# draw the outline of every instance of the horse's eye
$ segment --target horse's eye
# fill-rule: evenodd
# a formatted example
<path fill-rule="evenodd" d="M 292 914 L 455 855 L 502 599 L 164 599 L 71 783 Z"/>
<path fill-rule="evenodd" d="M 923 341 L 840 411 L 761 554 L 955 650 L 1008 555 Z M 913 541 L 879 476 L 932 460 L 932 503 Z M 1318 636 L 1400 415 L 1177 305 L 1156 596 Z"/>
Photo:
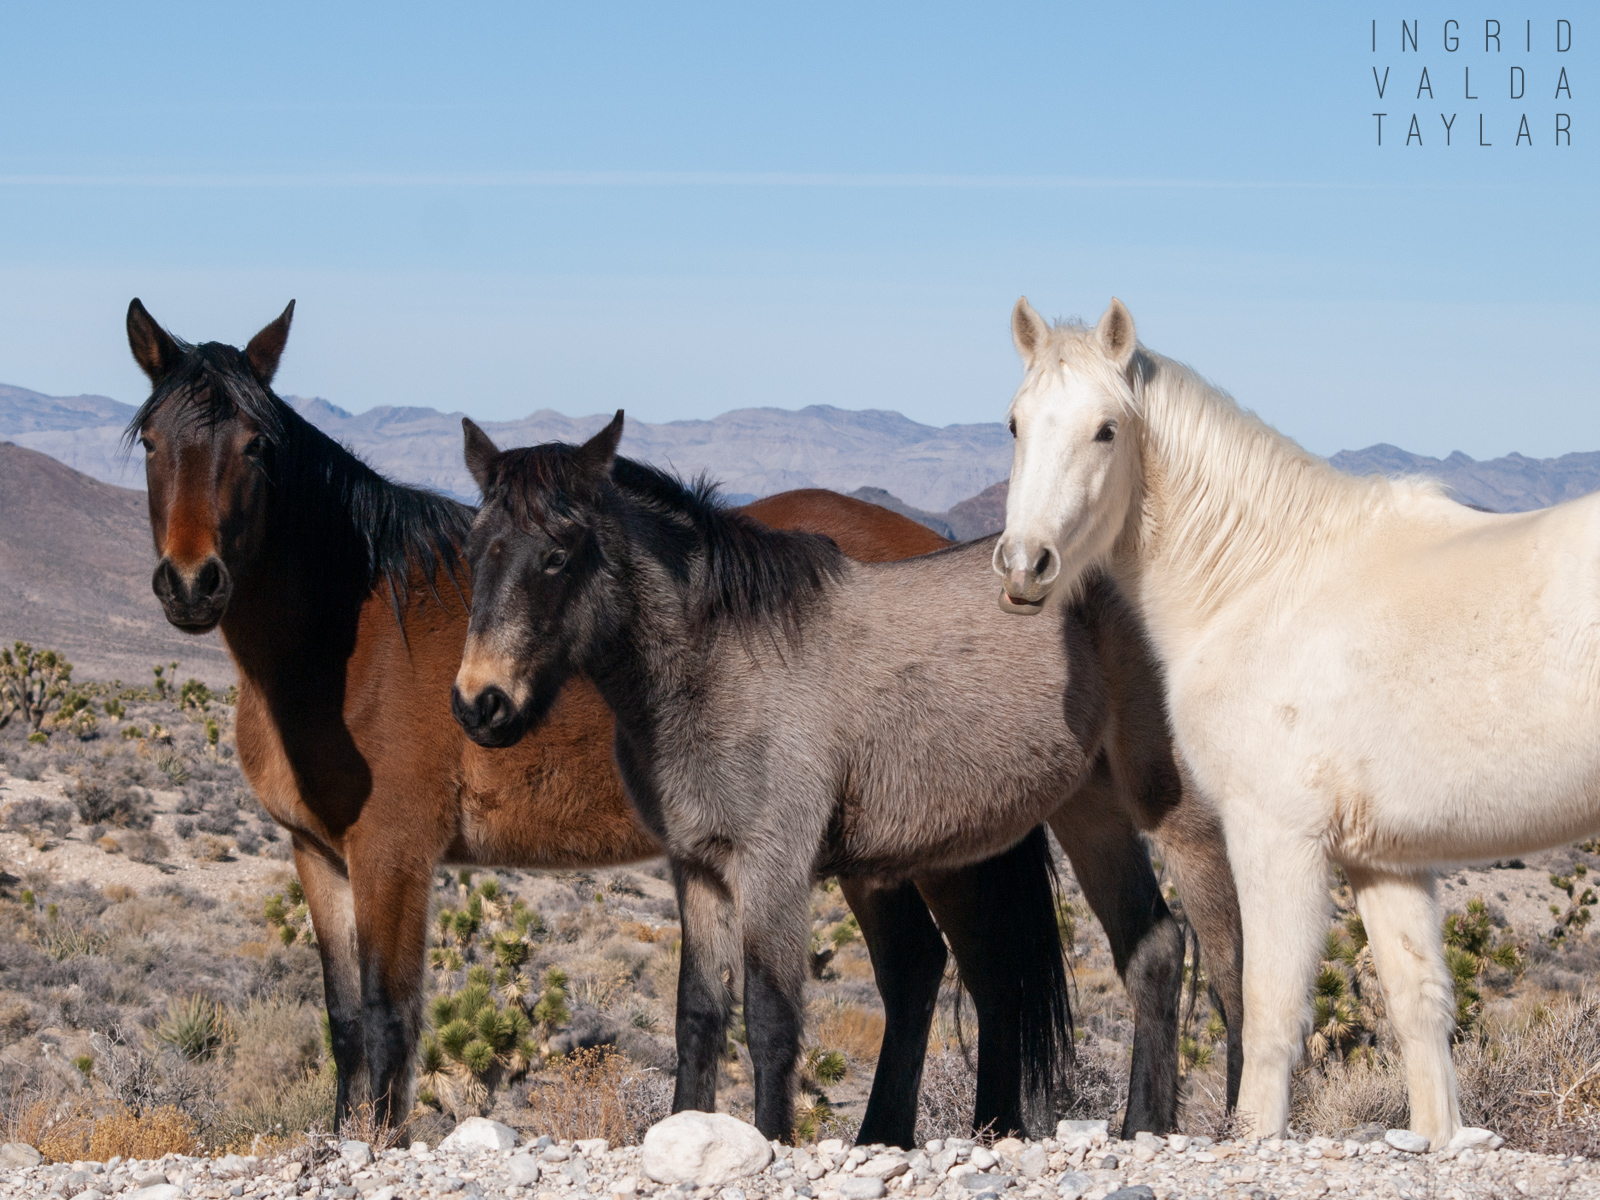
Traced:
<path fill-rule="evenodd" d="M 142 435 L 139 439 L 139 443 L 146 453 L 150 454 L 154 452 L 154 442 L 149 438 Z"/>
<path fill-rule="evenodd" d="M 1013 416 L 1009 421 L 1009 427 L 1011 435 L 1015 438 L 1017 434 L 1017 430 L 1015 418 Z"/>
<path fill-rule="evenodd" d="M 1102 443 L 1111 443 L 1114 439 L 1116 431 L 1116 427 L 1114 422 L 1106 422 L 1100 427 L 1095 436 L 1094 441 Z"/>
<path fill-rule="evenodd" d="M 549 573 L 557 572 L 568 562 L 568 555 L 566 551 L 560 548 L 556 548 L 547 555 L 544 565 L 545 570 Z"/>
<path fill-rule="evenodd" d="M 258 461 L 264 457 L 266 446 L 265 439 L 258 434 L 247 442 L 243 450 L 245 456 Z"/>

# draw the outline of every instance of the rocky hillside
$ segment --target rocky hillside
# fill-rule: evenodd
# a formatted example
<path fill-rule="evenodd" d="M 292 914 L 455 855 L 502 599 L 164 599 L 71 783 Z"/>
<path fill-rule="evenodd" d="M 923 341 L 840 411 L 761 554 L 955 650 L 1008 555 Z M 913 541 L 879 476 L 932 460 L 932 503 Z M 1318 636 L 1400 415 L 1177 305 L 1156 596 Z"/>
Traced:
<path fill-rule="evenodd" d="M 155 663 L 180 660 L 184 672 L 217 686 L 232 681 L 233 669 L 216 633 L 197 637 L 181 633 L 167 623 L 149 585 L 154 564 L 145 494 L 99 482 L 40 452 L 0 442 L 0 642 L 6 645 L 19 639 L 62 651 L 88 677 L 145 682 Z"/>

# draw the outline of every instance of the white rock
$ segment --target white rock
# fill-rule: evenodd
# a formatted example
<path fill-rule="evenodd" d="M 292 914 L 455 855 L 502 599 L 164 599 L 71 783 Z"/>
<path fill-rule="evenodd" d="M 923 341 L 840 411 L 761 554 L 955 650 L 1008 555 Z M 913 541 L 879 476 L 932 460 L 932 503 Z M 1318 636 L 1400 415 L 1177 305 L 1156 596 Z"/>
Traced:
<path fill-rule="evenodd" d="M 89 1188 L 77 1194 L 72 1200 L 106 1200 L 105 1194 L 94 1188 Z"/>
<path fill-rule="evenodd" d="M 258 1160 L 253 1156 L 247 1157 L 236 1154 L 227 1154 L 216 1160 L 212 1165 L 213 1173 L 228 1176 L 237 1176 L 252 1173 L 258 1164 Z"/>
<path fill-rule="evenodd" d="M 447 1152 L 460 1153 L 471 1150 L 508 1150 L 516 1146 L 517 1140 L 516 1132 L 508 1126 L 482 1117 L 469 1117 L 458 1124 L 453 1132 L 440 1143 L 439 1150 Z"/>
<path fill-rule="evenodd" d="M 722 1189 L 719 1193 L 719 1200 L 746 1200 L 746 1194 L 743 1189 L 735 1186 L 731 1186 Z"/>
<path fill-rule="evenodd" d="M 531 1154 L 520 1154 L 512 1156 L 508 1164 L 510 1178 L 513 1183 L 520 1186 L 536 1183 L 540 1176 L 540 1166 Z"/>
<path fill-rule="evenodd" d="M 1058 1140 L 1065 1141 L 1081 1136 L 1087 1137 L 1091 1144 L 1101 1144 L 1108 1140 L 1108 1120 L 1063 1120 L 1058 1123 L 1056 1134 Z"/>
<path fill-rule="evenodd" d="M 772 1160 L 772 1148 L 758 1129 L 727 1114 L 683 1111 L 658 1122 L 647 1131 L 641 1145 L 644 1173 L 661 1184 L 692 1183 L 701 1186 L 720 1187 L 764 1169 Z M 842 1143 L 833 1138 L 834 1145 L 842 1150 Z"/>
<path fill-rule="evenodd" d="M 1040 1178 L 1048 1168 L 1049 1153 L 1043 1145 L 1035 1143 L 1025 1148 L 1016 1158 L 1018 1168 L 1025 1177 L 1031 1180 Z"/>
<path fill-rule="evenodd" d="M 182 1195 L 182 1190 L 175 1185 L 168 1183 L 141 1188 L 128 1193 L 127 1200 L 178 1200 Z"/>
<path fill-rule="evenodd" d="M 838 1193 L 842 1200 L 878 1200 L 885 1196 L 887 1190 L 882 1179 L 869 1177 L 854 1176 L 841 1180 L 838 1189 Z"/>
<path fill-rule="evenodd" d="M 1061 1200 L 1078 1200 L 1094 1183 L 1093 1179 L 1085 1173 L 1073 1171 L 1064 1173 L 1058 1181 L 1058 1193 Z"/>
<path fill-rule="evenodd" d="M 419 1159 L 426 1158 L 429 1154 L 430 1147 L 427 1141 L 413 1141 L 408 1151 L 413 1157 Z"/>
<path fill-rule="evenodd" d="M 366 1195 L 365 1200 L 394 1200 L 397 1190 L 393 1185 L 386 1185 Z"/>
<path fill-rule="evenodd" d="M 374 1160 L 371 1147 L 368 1143 L 352 1140 L 340 1142 L 339 1153 L 342 1160 L 349 1165 L 357 1167 L 368 1165 Z"/>
<path fill-rule="evenodd" d="M 855 1169 L 856 1177 L 886 1180 L 895 1177 L 909 1169 L 908 1164 L 903 1158 L 887 1154 L 871 1158 Z"/>
<path fill-rule="evenodd" d="M 977 1146 L 971 1152 L 969 1160 L 979 1170 L 986 1170 L 996 1165 L 999 1160 L 995 1154 L 983 1146 Z"/>
<path fill-rule="evenodd" d="M 1167 1138 L 1168 1147 L 1175 1153 L 1182 1153 L 1186 1151 L 1190 1143 L 1190 1139 L 1187 1135 L 1177 1134 L 1170 1134 Z"/>
<path fill-rule="evenodd" d="M 636 1177 L 632 1175 L 626 1175 L 614 1182 L 611 1187 L 611 1193 L 616 1196 L 630 1197 L 637 1193 L 639 1184 Z"/>
<path fill-rule="evenodd" d="M 1389 1129 L 1384 1136 L 1385 1142 L 1393 1148 L 1409 1154 L 1418 1154 L 1428 1152 L 1430 1145 L 1429 1140 L 1421 1135 L 1405 1129 Z"/>
<path fill-rule="evenodd" d="M 1481 1127 L 1461 1127 L 1449 1143 L 1447 1149 L 1456 1152 L 1468 1149 L 1482 1149 L 1489 1150 L 1498 1149 L 1503 1143 L 1503 1139 L 1492 1131 Z"/>
<path fill-rule="evenodd" d="M 597 1157 L 608 1152 L 610 1148 L 610 1143 L 606 1138 L 579 1139 L 573 1144 L 577 1150 L 587 1157 Z"/>
<path fill-rule="evenodd" d="M 992 1148 L 995 1153 L 1003 1157 L 1013 1156 L 1021 1152 L 1025 1147 L 1025 1143 L 1020 1139 L 1013 1137 L 1006 1137 L 995 1142 Z"/>
<path fill-rule="evenodd" d="M 30 1144 L 19 1142 L 0 1143 L 0 1165 L 15 1168 L 27 1168 L 39 1165 L 43 1160 L 43 1154 Z"/>

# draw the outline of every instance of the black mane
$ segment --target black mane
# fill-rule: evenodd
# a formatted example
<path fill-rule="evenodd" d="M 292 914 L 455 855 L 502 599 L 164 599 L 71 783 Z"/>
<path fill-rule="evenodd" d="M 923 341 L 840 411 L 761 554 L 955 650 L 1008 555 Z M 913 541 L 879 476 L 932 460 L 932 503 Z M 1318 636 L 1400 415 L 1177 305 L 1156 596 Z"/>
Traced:
<path fill-rule="evenodd" d="M 182 418 L 212 427 L 241 414 L 253 421 L 268 444 L 267 469 L 274 495 L 277 531 L 319 554 L 329 565 L 345 571 L 353 566 L 366 592 L 383 582 L 389 587 L 397 615 L 408 593 L 411 570 L 419 570 L 431 591 L 440 564 L 455 581 L 460 567 L 459 550 L 470 527 L 474 510 L 448 497 L 391 482 L 293 410 L 255 377 L 243 353 L 221 342 L 193 346 L 179 342 L 185 354 L 182 364 L 160 383 L 130 421 L 122 440 L 130 448 L 145 423 L 170 399 L 183 404 Z"/>
<path fill-rule="evenodd" d="M 681 582 L 693 583 L 695 559 L 702 559 L 697 616 L 705 623 L 727 622 L 742 634 L 756 631 L 764 622 L 776 620 L 790 641 L 799 636 L 804 611 L 843 570 L 844 556 L 832 540 L 822 535 L 772 529 L 727 507 L 718 494 L 718 486 L 703 476 L 690 484 L 655 467 L 619 456 L 614 461 L 611 479 L 618 494 L 657 520 L 629 525 L 645 549 Z M 502 452 L 491 488 L 519 522 L 547 525 L 571 520 L 577 503 L 600 500 L 583 479 L 572 447 L 560 443 Z"/>

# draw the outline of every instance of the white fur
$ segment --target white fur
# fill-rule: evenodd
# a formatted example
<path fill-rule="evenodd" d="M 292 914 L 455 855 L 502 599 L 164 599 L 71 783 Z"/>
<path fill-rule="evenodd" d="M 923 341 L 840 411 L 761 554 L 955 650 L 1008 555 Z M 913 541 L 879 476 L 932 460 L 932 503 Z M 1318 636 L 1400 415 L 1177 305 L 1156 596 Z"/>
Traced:
<path fill-rule="evenodd" d="M 1025 567 L 1049 550 L 1060 562 L 1058 582 L 1070 584 L 1092 566 L 1106 565 L 1144 618 L 1164 666 L 1175 738 L 1201 789 L 1221 810 L 1244 913 L 1246 1061 L 1239 1108 L 1264 1136 L 1285 1129 L 1291 1073 L 1310 1023 L 1309 992 L 1328 923 L 1328 863 L 1343 864 L 1355 889 L 1408 1069 L 1413 1129 L 1443 1146 L 1461 1126 L 1448 1043 L 1454 1015 L 1432 879 L 1435 867 L 1558 845 L 1600 829 L 1600 495 L 1521 515 L 1482 514 L 1451 501 L 1431 482 L 1349 478 L 1287 439 L 1181 365 L 1142 350 L 1121 370 L 1088 327 L 1057 326 L 1035 351 L 1010 410 L 1019 430 L 1004 533 L 994 558 L 1011 594 L 1038 600 L 1052 582 Z M 1091 440 L 1104 420 L 1120 423 L 1110 446 Z"/>

